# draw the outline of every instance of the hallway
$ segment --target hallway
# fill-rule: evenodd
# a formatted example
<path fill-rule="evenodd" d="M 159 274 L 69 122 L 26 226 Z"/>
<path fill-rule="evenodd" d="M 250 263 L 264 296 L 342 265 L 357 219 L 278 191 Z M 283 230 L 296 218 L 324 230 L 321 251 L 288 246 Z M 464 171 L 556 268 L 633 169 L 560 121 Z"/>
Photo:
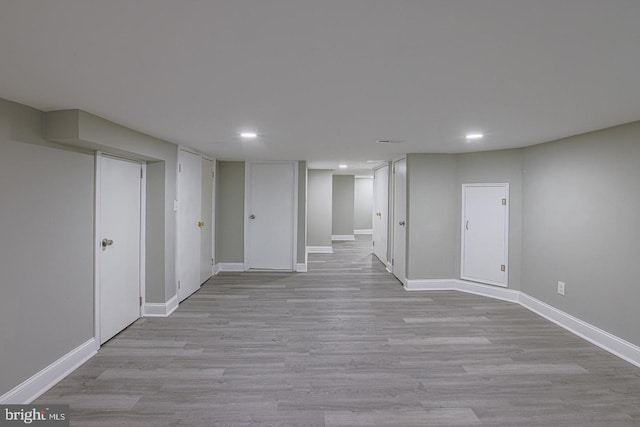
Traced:
<path fill-rule="evenodd" d="M 454 292 L 407 292 L 370 253 L 370 237 L 359 236 L 355 242 L 334 242 L 334 254 L 310 254 L 309 273 L 223 273 L 211 279 L 169 318 L 143 318 L 104 345 L 96 356 L 44 395 L 36 402 L 71 404 L 73 426 L 210 426 L 214 425 L 369 426 L 487 425 L 494 426 L 631 426 L 640 424 L 640 369 L 609 354 L 515 304 Z"/>

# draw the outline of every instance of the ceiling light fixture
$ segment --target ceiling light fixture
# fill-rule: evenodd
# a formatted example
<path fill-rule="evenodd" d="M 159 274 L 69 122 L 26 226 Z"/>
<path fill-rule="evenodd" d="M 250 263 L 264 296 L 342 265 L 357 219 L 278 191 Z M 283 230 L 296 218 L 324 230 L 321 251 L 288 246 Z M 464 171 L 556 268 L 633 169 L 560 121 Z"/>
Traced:
<path fill-rule="evenodd" d="M 465 138 L 469 141 L 482 139 L 485 136 L 481 133 L 468 133 Z"/>
<path fill-rule="evenodd" d="M 404 140 L 396 139 L 379 139 L 375 141 L 377 142 L 375 143 L 384 144 L 389 144 L 400 143 L 404 142 Z"/>
<path fill-rule="evenodd" d="M 349 166 L 345 164 L 341 164 L 340 163 L 339 168 L 342 168 L 343 169 L 348 167 Z"/>
<path fill-rule="evenodd" d="M 241 137 L 247 139 L 253 139 L 257 138 L 258 134 L 254 132 L 243 132 L 239 134 L 240 136 Z"/>

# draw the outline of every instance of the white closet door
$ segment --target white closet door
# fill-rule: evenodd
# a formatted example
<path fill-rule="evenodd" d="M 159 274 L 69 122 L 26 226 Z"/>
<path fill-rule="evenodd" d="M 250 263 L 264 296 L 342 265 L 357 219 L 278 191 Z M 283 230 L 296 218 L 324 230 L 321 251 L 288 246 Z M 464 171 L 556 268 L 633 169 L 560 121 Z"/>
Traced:
<path fill-rule="evenodd" d="M 394 162 L 393 169 L 394 184 L 393 199 L 393 255 L 392 259 L 393 273 L 404 285 L 406 282 L 406 160 L 403 159 L 398 161 Z"/>
<path fill-rule="evenodd" d="M 200 156 L 180 149 L 178 159 L 179 163 L 178 176 L 178 233 L 177 237 L 178 245 L 177 255 L 178 259 L 177 265 L 179 286 L 178 291 L 179 302 L 183 300 L 199 289 L 201 282 L 200 272 L 201 254 L 201 230 L 203 226 L 201 205 L 202 201 L 202 161 Z"/>
<path fill-rule="evenodd" d="M 508 184 L 463 184 L 462 191 L 462 231 L 461 278 L 473 281 L 506 287 L 508 286 L 508 201 L 509 189 Z"/>
<path fill-rule="evenodd" d="M 297 223 L 297 162 L 249 162 L 247 166 L 246 181 L 247 185 L 246 192 L 245 259 L 245 269 L 269 269 L 294 271 L 295 240 Z"/>
<path fill-rule="evenodd" d="M 386 165 L 379 168 L 374 171 L 374 179 L 373 202 L 374 206 L 373 219 L 373 250 L 378 259 L 386 265 L 387 261 L 387 251 L 388 219 L 388 207 L 389 203 L 388 196 L 388 187 L 389 189 L 388 175 L 389 167 Z"/>
<path fill-rule="evenodd" d="M 140 317 L 140 283 L 141 261 L 140 257 L 141 225 L 141 164 L 100 155 L 98 159 L 100 166 L 100 195 L 99 216 L 100 220 L 99 253 L 99 300 L 100 344 L 104 343 Z"/>

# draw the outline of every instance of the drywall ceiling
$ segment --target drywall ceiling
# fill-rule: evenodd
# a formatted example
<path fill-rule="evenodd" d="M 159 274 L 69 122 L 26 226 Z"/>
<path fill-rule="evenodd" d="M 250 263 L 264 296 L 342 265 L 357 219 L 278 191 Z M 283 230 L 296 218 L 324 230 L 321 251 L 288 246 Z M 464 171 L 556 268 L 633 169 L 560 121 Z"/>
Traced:
<path fill-rule="evenodd" d="M 640 119 L 640 2 L 636 0 L 443 0 L 439 1 L 365 0 L 253 0 L 203 1 L 189 0 L 0 0 L 0 96 L 43 110 L 79 108 L 137 130 L 226 159 L 303 159 L 312 167 L 334 168 L 342 161 L 359 170 L 372 167 L 366 160 L 387 160 L 408 152 L 467 152 L 526 146 Z M 484 132 L 484 140 L 468 144 L 463 136 L 470 131 Z M 243 141 L 236 134 L 251 129 L 261 134 L 256 140 Z M 405 140 L 399 144 L 376 144 L 375 140 L 387 138 Z"/>

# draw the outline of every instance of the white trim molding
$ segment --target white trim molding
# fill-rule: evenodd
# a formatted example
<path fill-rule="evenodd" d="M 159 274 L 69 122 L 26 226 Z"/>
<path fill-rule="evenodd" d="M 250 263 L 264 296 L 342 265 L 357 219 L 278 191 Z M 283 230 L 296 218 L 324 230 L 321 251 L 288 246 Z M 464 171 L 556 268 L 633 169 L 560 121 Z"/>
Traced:
<path fill-rule="evenodd" d="M 333 247 L 331 246 L 307 246 L 307 253 L 323 253 L 332 254 L 333 252 Z"/>
<path fill-rule="evenodd" d="M 357 229 L 353 231 L 355 235 L 372 235 L 373 233 L 373 229 Z"/>
<path fill-rule="evenodd" d="M 355 240 L 355 236 L 353 234 L 351 235 L 332 235 L 332 241 L 350 241 Z"/>
<path fill-rule="evenodd" d="M 173 313 L 178 307 L 178 298 L 176 294 L 165 303 L 145 303 L 143 307 L 143 317 L 167 317 Z"/>
<path fill-rule="evenodd" d="M 245 272 L 244 263 L 240 262 L 242 263 L 219 263 L 214 266 L 214 270 L 216 275 L 220 272 Z"/>
<path fill-rule="evenodd" d="M 308 270 L 307 264 L 305 263 L 297 263 L 296 266 L 296 272 L 307 272 Z"/>
<path fill-rule="evenodd" d="M 409 279 L 404 286 L 406 291 L 451 290 L 458 291 L 516 303 L 558 325 L 570 332 L 614 355 L 640 368 L 640 347 L 558 309 L 534 298 L 523 292 L 457 279 L 423 279 L 419 280 Z"/>
<path fill-rule="evenodd" d="M 8 392 L 0 396 L 0 404 L 29 404 L 51 388 L 95 355 L 99 347 L 97 340 L 93 337 L 60 358 Z"/>

